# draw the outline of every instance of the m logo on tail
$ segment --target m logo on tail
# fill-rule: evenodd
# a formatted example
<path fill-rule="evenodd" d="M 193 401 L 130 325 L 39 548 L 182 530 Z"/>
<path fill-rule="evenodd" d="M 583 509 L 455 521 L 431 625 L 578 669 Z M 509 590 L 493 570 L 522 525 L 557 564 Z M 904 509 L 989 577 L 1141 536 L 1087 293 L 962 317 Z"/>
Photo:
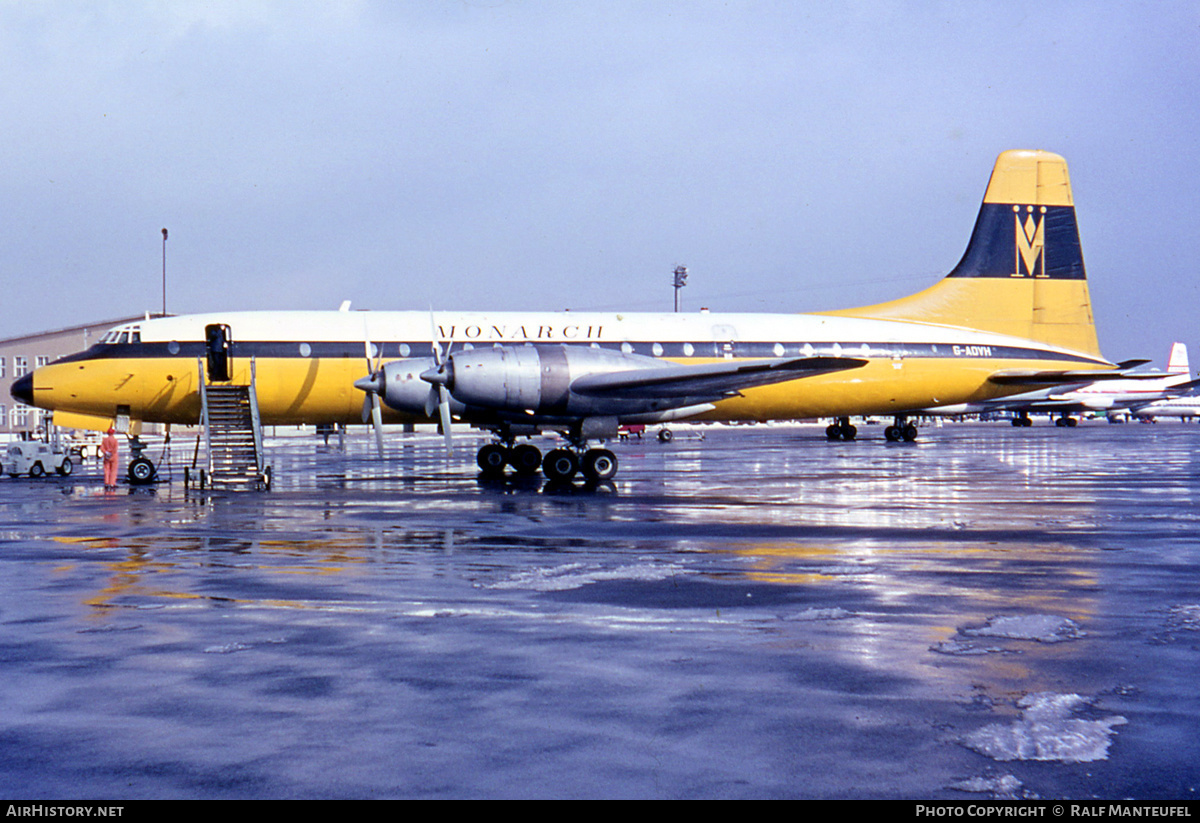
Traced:
<path fill-rule="evenodd" d="M 1044 231 L 1046 206 L 1040 207 L 1038 218 L 1034 219 L 1034 206 L 1027 206 L 1025 219 L 1023 224 L 1021 218 L 1021 206 L 1013 206 L 1015 229 L 1015 270 L 1012 277 L 1023 277 L 1027 276 L 1046 277 L 1045 262 L 1045 235 Z"/>

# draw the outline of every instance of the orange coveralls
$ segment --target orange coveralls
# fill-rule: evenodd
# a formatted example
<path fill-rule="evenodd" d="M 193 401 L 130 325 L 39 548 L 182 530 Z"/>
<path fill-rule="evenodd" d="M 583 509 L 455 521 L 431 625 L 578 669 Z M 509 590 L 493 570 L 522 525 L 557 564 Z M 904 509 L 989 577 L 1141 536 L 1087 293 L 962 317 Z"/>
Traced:
<path fill-rule="evenodd" d="M 105 487 L 115 487 L 117 482 L 119 443 L 111 430 L 103 440 L 101 446 L 101 452 L 103 456 L 104 476 Z"/>

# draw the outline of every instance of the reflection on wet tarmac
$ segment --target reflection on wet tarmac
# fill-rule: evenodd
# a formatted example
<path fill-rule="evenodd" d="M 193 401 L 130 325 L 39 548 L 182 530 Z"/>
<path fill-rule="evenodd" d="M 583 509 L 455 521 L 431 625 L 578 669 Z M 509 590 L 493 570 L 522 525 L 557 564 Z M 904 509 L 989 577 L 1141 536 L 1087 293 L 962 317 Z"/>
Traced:
<path fill-rule="evenodd" d="M 273 442 L 275 489 L 267 494 L 184 490 L 181 477 L 151 488 L 106 493 L 92 466 L 67 479 L 0 484 L 0 652 L 3 657 L 0 784 L 10 797 L 1085 797 L 1190 798 L 1199 778 L 1197 666 L 1199 426 L 1160 425 L 1076 429 L 946 426 L 914 444 L 829 443 L 819 427 L 742 427 L 618 445 L 622 474 L 602 487 L 480 478 L 462 458 L 447 461 L 436 434 L 396 435 L 383 462 L 366 436 L 339 450 L 300 437 Z"/>

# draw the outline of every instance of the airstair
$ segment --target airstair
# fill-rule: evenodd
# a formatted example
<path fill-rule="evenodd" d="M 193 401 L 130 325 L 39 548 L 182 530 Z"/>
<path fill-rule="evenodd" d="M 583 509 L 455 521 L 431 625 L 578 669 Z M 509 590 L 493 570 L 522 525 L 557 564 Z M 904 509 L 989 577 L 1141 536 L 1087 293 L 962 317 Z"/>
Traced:
<path fill-rule="evenodd" d="M 201 409 L 201 424 L 206 452 L 206 467 L 200 472 L 199 483 L 201 488 L 208 484 L 214 488 L 241 489 L 270 489 L 271 469 L 264 465 L 262 430 L 257 403 L 254 360 L 251 360 L 249 385 L 207 381 L 203 360 L 198 360 Z"/>

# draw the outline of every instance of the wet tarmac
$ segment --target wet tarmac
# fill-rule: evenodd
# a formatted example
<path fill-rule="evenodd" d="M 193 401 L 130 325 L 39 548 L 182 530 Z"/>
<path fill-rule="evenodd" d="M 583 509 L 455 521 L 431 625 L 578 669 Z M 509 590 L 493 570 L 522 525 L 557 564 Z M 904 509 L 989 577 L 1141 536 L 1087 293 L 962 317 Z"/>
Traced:
<path fill-rule="evenodd" d="M 316 438 L 280 438 L 271 444 L 276 488 L 263 494 L 185 490 L 181 472 L 194 444 L 176 444 L 170 483 L 106 493 L 94 462 L 68 478 L 0 480 L 0 794 L 7 798 L 1074 798 L 1194 799 L 1200 780 L 1200 573 L 1200 425 L 1106 425 L 1065 429 L 975 424 L 928 428 L 916 444 L 887 444 L 875 426 L 853 443 L 827 443 L 820 426 L 718 428 L 678 432 L 675 441 L 615 444 L 622 468 L 614 484 L 597 488 L 480 480 L 472 465 L 478 437 L 462 436 L 449 462 L 436 434 L 394 435 L 383 463 L 365 433 L 325 449 Z"/>

